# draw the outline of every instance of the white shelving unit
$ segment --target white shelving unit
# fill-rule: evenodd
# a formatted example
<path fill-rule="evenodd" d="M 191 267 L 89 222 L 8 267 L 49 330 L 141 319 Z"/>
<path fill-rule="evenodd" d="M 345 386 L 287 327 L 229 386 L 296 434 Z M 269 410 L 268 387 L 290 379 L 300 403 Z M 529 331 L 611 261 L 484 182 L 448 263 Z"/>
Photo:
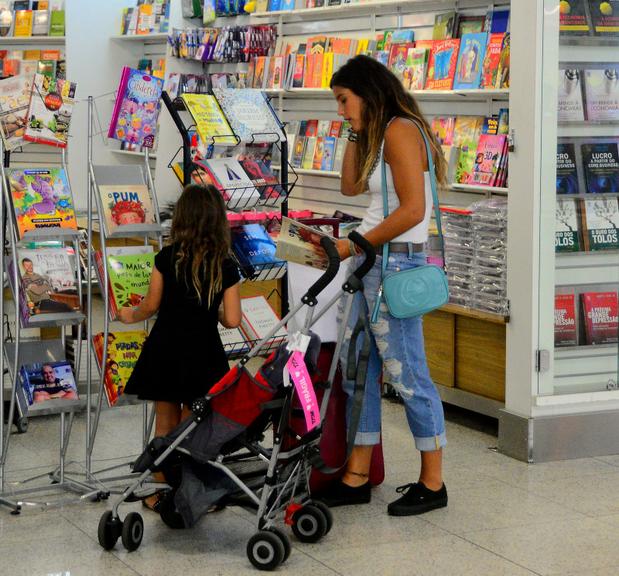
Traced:
<path fill-rule="evenodd" d="M 30 36 L 28 37 L 2 37 L 0 40 L 0 45 L 7 46 L 13 46 L 50 45 L 64 45 L 66 42 L 66 36 Z"/>

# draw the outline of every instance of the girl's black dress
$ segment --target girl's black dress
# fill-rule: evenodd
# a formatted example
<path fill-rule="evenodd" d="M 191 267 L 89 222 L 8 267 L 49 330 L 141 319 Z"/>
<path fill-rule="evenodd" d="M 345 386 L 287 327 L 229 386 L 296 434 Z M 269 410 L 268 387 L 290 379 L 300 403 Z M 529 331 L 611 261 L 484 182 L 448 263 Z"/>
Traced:
<path fill-rule="evenodd" d="M 138 395 L 139 399 L 185 403 L 205 394 L 230 369 L 217 328 L 219 307 L 223 297 L 223 291 L 240 281 L 238 268 L 230 258 L 223 262 L 223 287 L 209 307 L 207 303 L 208 280 L 204 283 L 202 293 L 202 304 L 198 299 L 189 277 L 177 279 L 174 265 L 177 246 L 169 246 L 162 249 L 155 257 L 155 266 L 163 276 L 163 293 L 157 319 L 145 343 L 140 356 L 127 383 L 125 393 Z"/>

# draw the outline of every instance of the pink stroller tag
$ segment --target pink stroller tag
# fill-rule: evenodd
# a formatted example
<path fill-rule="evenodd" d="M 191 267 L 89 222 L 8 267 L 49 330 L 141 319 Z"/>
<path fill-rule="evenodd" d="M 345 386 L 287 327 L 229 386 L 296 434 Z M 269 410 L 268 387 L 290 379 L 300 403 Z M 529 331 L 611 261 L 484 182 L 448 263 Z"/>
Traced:
<path fill-rule="evenodd" d="M 288 361 L 287 366 L 291 378 L 294 384 L 302 406 L 308 431 L 314 430 L 320 423 L 320 413 L 313 385 L 304 360 L 303 354 L 298 350 L 293 353 Z"/>

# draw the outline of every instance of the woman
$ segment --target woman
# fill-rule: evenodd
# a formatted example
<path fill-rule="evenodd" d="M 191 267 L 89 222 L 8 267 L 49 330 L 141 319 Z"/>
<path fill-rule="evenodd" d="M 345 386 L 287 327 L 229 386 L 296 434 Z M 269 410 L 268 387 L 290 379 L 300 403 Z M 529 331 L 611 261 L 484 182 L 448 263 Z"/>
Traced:
<path fill-rule="evenodd" d="M 350 334 L 360 314 L 371 316 L 378 294 L 381 278 L 382 245 L 389 242 L 389 260 L 387 272 L 402 270 L 425 264 L 424 245 L 428 237 L 428 226 L 433 205 L 424 134 L 430 142 L 437 181 L 445 181 L 445 161 L 440 148 L 412 96 L 406 92 L 398 79 L 383 65 L 366 56 L 357 56 L 349 61 L 332 76 L 331 87 L 338 104 L 338 114 L 350 123 L 351 129 L 342 167 L 341 190 L 347 197 L 370 193 L 370 204 L 358 230 L 377 250 L 377 262 L 364 280 L 364 293 L 356 294 L 341 357 L 343 363 L 347 357 Z M 421 454 L 421 469 L 418 482 L 404 485 L 396 490 L 403 495 L 388 506 L 389 514 L 399 516 L 418 514 L 447 505 L 447 493 L 442 477 L 442 449 L 446 442 L 443 410 L 438 392 L 430 377 L 425 355 L 421 318 L 397 319 L 390 315 L 385 304 L 381 302 L 378 321 L 371 325 L 372 349 L 362 413 L 354 447 L 342 479 L 320 497 L 330 506 L 365 503 L 371 500 L 369 471 L 373 447 L 380 441 L 381 401 L 379 381 L 384 363 L 387 380 L 397 389 L 404 403 L 408 422 L 417 448 Z M 344 238 L 336 244 L 342 261 L 352 256 L 354 268 L 359 264 L 354 245 Z M 387 173 L 389 215 L 384 218 L 381 182 L 381 161 L 384 152 Z M 344 387 L 350 401 L 354 383 L 344 380 Z"/>

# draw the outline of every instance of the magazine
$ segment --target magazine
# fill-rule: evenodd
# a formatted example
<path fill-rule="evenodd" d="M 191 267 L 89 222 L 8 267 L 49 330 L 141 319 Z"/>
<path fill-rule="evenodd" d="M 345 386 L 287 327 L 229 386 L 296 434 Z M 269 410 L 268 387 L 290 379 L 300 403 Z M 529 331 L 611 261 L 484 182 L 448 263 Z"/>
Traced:
<path fill-rule="evenodd" d="M 320 245 L 320 242 L 323 237 L 334 238 L 329 235 L 313 227 L 301 223 L 283 216 L 281 230 L 277 242 L 276 258 L 305 265 L 324 270 L 328 268 L 328 258 L 324 250 Z"/>
<path fill-rule="evenodd" d="M 32 78 L 23 74 L 0 80 L 0 136 L 4 141 L 4 145 L 5 149 L 10 151 L 21 145 L 22 145 L 27 121 L 27 115 L 28 107 L 32 90 Z"/>
<path fill-rule="evenodd" d="M 20 380 L 29 405 L 34 405 L 57 399 L 66 400 L 79 400 L 75 378 L 70 363 L 66 361 L 60 362 L 36 363 L 22 366 L 20 370 Z"/>

